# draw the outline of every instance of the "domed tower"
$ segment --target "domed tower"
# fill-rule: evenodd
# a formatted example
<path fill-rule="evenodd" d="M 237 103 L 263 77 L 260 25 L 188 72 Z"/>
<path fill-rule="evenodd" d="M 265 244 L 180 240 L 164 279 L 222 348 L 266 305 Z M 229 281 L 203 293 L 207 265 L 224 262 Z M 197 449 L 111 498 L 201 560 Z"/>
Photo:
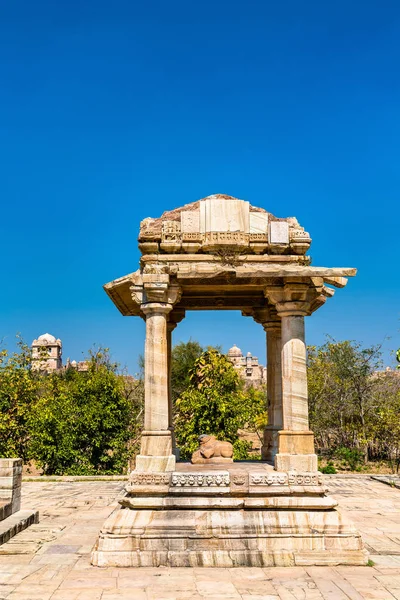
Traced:
<path fill-rule="evenodd" d="M 227 358 L 236 366 L 240 366 L 241 364 L 243 355 L 241 349 L 236 346 L 236 344 L 234 344 L 232 348 L 230 348 L 227 354 Z"/>
<path fill-rule="evenodd" d="M 58 370 L 62 368 L 62 343 L 60 339 L 56 339 L 52 334 L 45 333 L 32 342 L 32 369 L 50 372 Z"/>

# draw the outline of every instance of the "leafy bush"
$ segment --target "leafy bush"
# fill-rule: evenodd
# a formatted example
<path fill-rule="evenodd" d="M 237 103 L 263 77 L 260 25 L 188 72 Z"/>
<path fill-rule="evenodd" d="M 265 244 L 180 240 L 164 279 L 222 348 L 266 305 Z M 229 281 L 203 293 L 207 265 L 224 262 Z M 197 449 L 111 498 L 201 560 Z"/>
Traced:
<path fill-rule="evenodd" d="M 72 368 L 48 374 L 31 368 L 31 349 L 18 339 L 18 352 L 10 353 L 4 349 L 0 352 L 0 457 L 21 457 L 25 463 L 32 460 L 47 474 L 61 474 L 79 475 L 121 473 L 127 466 L 129 455 L 134 451 L 140 429 L 143 403 L 143 388 L 142 383 L 117 373 L 117 365 L 111 362 L 107 349 L 100 349 L 90 354 L 88 372 L 79 372 Z"/>
<path fill-rule="evenodd" d="M 355 448 L 351 449 L 346 447 L 342 447 L 337 450 L 336 455 L 339 459 L 343 461 L 344 466 L 349 468 L 352 471 L 361 471 L 361 465 L 363 464 L 364 456 L 363 452 Z"/>
<path fill-rule="evenodd" d="M 31 350 L 17 335 L 17 344 L 19 352 L 10 353 L 5 349 L 0 350 L 0 457 L 19 457 L 26 461 L 29 453 L 28 449 L 30 434 L 28 420 L 31 409 L 37 399 L 40 382 L 35 373 L 31 371 Z"/>
<path fill-rule="evenodd" d="M 319 469 L 322 473 L 327 474 L 336 474 L 337 472 L 337 471 L 332 461 L 328 461 L 327 465 Z"/>
<path fill-rule="evenodd" d="M 249 458 L 250 443 L 239 440 L 238 430 L 243 428 L 256 429 L 256 421 L 265 416 L 266 411 L 264 394 L 260 391 L 250 388 L 246 389 L 237 372 L 230 361 L 215 349 L 209 349 L 197 359 L 190 373 L 190 381 L 189 385 L 176 402 L 175 431 L 182 458 L 189 459 L 191 455 L 198 447 L 198 435 L 203 434 L 212 434 L 223 440 L 229 441 L 234 445 L 235 459 Z"/>
<path fill-rule="evenodd" d="M 90 356 L 88 372 L 78 372 L 73 369 L 52 373 L 44 378 L 41 393 L 29 416 L 29 423 L 31 435 L 30 450 L 31 455 L 46 474 L 61 474 L 80 475 L 121 473 L 128 465 L 128 442 L 132 435 L 132 424 L 135 414 L 135 406 L 124 392 L 124 379 L 116 373 L 117 365 L 110 362 L 108 351 L 100 350 Z"/>

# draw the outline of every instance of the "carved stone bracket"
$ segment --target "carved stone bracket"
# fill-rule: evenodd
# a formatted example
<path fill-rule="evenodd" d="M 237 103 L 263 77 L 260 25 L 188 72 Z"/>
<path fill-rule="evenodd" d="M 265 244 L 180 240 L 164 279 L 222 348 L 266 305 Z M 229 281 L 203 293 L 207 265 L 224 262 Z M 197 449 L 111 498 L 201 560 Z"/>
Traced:
<path fill-rule="evenodd" d="M 168 320 L 167 327 L 169 331 L 173 331 L 176 327 L 178 323 L 179 323 L 184 319 L 186 315 L 186 311 L 183 309 L 173 309 L 169 316 Z"/>
<path fill-rule="evenodd" d="M 246 313 L 242 312 L 243 316 L 251 316 L 257 323 L 261 324 L 266 332 L 273 330 L 279 331 L 281 327 L 281 320 L 274 305 L 261 308 L 255 308 L 249 311 L 246 311 Z"/>
<path fill-rule="evenodd" d="M 170 282 L 170 274 L 159 272 L 145 272 L 146 268 L 142 274 L 137 272 L 134 274 L 133 283 L 130 287 L 131 296 L 133 301 L 140 305 L 148 303 L 166 303 L 174 306 L 180 299 L 182 294 L 182 290 L 179 284 Z"/>
<path fill-rule="evenodd" d="M 305 316 L 309 315 L 325 303 L 326 299 L 334 295 L 334 290 L 325 286 L 323 277 L 298 278 L 292 277 L 287 277 L 281 285 L 269 285 L 265 288 L 264 295 L 275 308 L 279 317 L 286 316 Z"/>

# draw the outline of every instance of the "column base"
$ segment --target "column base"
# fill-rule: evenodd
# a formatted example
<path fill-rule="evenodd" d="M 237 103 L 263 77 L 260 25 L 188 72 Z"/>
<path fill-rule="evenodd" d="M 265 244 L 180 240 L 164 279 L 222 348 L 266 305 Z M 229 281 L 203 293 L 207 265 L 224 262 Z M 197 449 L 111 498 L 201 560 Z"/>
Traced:
<path fill-rule="evenodd" d="M 312 431 L 294 431 L 282 430 L 278 432 L 278 453 L 275 457 L 275 469 L 278 471 L 290 471 L 294 470 L 301 471 L 318 471 L 318 462 L 317 457 L 314 451 L 314 436 Z"/>
<path fill-rule="evenodd" d="M 272 425 L 270 425 L 265 427 L 263 437 L 263 444 L 261 448 L 261 460 L 266 461 L 273 462 L 278 451 L 278 435 L 280 428 Z"/>
<path fill-rule="evenodd" d="M 278 453 L 275 457 L 274 464 L 275 470 L 280 471 L 299 471 L 318 472 L 318 462 L 317 455 L 313 454 L 294 455 L 288 454 L 284 454 Z"/>
<path fill-rule="evenodd" d="M 144 430 L 141 435 L 141 442 L 140 455 L 147 456 L 168 456 L 173 454 L 172 434 L 170 430 L 156 430 L 152 431 Z"/>
<path fill-rule="evenodd" d="M 149 472 L 153 473 L 158 472 L 170 472 L 175 470 L 176 460 L 175 455 L 171 454 L 166 456 L 156 456 L 138 455 L 136 456 L 135 471 L 142 472 Z"/>

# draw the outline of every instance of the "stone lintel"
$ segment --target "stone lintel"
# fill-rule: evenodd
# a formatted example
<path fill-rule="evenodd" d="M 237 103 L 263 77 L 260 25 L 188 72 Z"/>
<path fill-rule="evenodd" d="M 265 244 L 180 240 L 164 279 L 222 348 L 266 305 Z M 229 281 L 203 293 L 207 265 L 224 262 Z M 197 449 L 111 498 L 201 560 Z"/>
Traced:
<path fill-rule="evenodd" d="M 196 262 L 202 263 L 213 262 L 221 262 L 221 258 L 219 255 L 205 254 L 150 254 L 141 257 L 141 265 L 169 263 L 174 264 Z M 275 264 L 279 263 L 286 264 L 290 263 L 306 266 L 310 264 L 311 259 L 309 256 L 287 255 L 244 255 L 237 255 L 238 260 L 242 260 L 247 264 L 261 264 L 268 263 Z M 120 281 L 118 279 L 114 281 Z"/>

